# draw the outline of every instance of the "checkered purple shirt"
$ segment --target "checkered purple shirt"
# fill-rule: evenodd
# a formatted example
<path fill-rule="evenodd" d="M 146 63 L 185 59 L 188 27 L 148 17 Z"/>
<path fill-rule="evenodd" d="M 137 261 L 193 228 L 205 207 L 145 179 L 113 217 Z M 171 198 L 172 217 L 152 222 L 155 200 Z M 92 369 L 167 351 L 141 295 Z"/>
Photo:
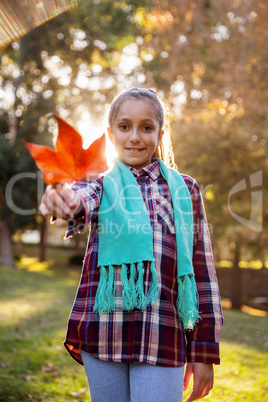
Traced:
<path fill-rule="evenodd" d="M 148 211 L 153 231 L 153 248 L 160 290 L 159 302 L 147 306 L 143 312 L 137 309 L 129 312 L 122 310 L 122 286 L 120 278 L 120 267 L 116 271 L 116 300 L 117 310 L 111 313 L 97 314 L 93 310 L 100 274 L 97 266 L 98 246 L 98 212 L 102 195 L 103 177 L 91 182 L 76 182 L 72 188 L 79 194 L 84 206 L 85 216 L 82 221 L 71 221 L 66 237 L 70 236 L 87 225 L 91 225 L 89 238 L 80 282 L 74 304 L 69 318 L 66 339 L 64 344 L 68 352 L 78 363 L 82 364 L 79 348 L 102 360 L 118 362 L 143 362 L 155 365 L 172 367 L 181 366 L 187 361 L 219 364 L 219 341 L 223 321 L 220 298 L 203 201 L 197 183 L 190 176 L 182 175 L 189 190 L 193 204 L 194 226 L 194 246 L 193 263 L 199 298 L 199 308 L 201 319 L 193 330 L 184 331 L 176 310 L 177 288 L 176 243 L 172 203 L 169 188 L 165 180 L 161 175 L 158 160 L 139 170 L 131 169 L 138 183 Z M 145 295 L 150 285 L 150 273 L 149 266 L 145 266 L 144 279 Z"/>

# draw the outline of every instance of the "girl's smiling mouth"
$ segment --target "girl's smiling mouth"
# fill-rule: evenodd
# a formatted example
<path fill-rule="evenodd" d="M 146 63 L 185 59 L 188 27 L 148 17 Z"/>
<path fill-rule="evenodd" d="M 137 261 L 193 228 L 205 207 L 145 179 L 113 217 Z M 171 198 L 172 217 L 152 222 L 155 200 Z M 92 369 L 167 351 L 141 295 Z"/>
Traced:
<path fill-rule="evenodd" d="M 144 150 L 144 148 L 140 148 L 126 147 L 125 149 L 130 152 L 134 153 L 138 153 Z"/>

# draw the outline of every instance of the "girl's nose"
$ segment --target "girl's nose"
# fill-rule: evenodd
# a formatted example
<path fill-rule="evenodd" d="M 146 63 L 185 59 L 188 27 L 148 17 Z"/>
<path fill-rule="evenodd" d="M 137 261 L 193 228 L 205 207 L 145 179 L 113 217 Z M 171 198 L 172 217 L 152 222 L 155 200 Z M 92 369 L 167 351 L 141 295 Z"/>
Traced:
<path fill-rule="evenodd" d="M 130 141 L 133 142 L 140 142 L 140 138 L 138 133 L 138 129 L 134 128 L 133 129 L 131 132 L 130 137 Z"/>

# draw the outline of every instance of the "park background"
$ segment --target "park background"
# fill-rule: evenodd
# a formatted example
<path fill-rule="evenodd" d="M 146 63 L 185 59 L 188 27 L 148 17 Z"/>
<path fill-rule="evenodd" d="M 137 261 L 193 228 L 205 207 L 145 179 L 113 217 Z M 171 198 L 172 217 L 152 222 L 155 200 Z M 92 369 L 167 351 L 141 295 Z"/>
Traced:
<path fill-rule="evenodd" d="M 88 401 L 86 380 L 82 368 L 70 360 L 62 345 L 67 320 L 79 279 L 86 240 L 86 233 L 64 242 L 64 223 L 51 224 L 37 213 L 44 184 L 35 164 L 20 139 L 52 147 L 57 131 L 56 121 L 46 114 L 56 113 L 73 125 L 83 136 L 85 147 L 104 132 L 109 103 L 121 91 L 131 87 L 153 88 L 168 105 L 176 163 L 179 170 L 194 177 L 200 186 L 206 207 L 225 316 L 221 353 L 221 366 L 215 368 L 215 387 L 205 401 L 265 401 L 268 390 L 265 372 L 267 368 L 268 231 L 267 224 L 268 117 L 268 32 L 267 28 L 268 6 L 264 0 L 228 0 L 220 2 L 215 0 L 123 1 L 101 0 L 38 2 L 31 0 L 16 8 L 13 0 L 13 12 L 20 24 L 27 26 L 37 16 L 44 14 L 54 16 L 56 3 L 77 5 L 22 36 L 1 44 L 0 59 L 0 220 L 0 304 L 1 308 L 0 351 L 0 400 L 33 401 Z M 3 8 L 1 12 L 0 39 L 7 38 L 3 33 Z"/>

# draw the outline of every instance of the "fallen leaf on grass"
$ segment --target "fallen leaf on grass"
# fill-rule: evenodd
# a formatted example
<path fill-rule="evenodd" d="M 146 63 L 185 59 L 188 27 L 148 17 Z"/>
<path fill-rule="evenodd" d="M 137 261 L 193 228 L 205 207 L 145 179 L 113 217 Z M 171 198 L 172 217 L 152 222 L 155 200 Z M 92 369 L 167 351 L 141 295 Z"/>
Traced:
<path fill-rule="evenodd" d="M 85 390 L 80 390 L 82 391 L 72 392 L 69 394 L 73 396 L 75 396 L 73 397 L 79 398 L 84 396 L 86 392 Z"/>
<path fill-rule="evenodd" d="M 28 382 L 29 381 L 31 381 L 35 378 L 31 375 L 28 375 L 24 377 L 24 380 Z"/>
<path fill-rule="evenodd" d="M 42 365 L 41 372 L 45 373 L 48 372 L 54 372 L 58 370 L 58 368 L 51 363 L 47 363 L 49 364 L 43 366 Z"/>
<path fill-rule="evenodd" d="M 25 396 L 30 399 L 33 399 L 35 396 L 33 394 L 25 393 L 24 392 L 24 396 Z"/>
<path fill-rule="evenodd" d="M 104 134 L 96 140 L 85 150 L 82 146 L 82 138 L 78 132 L 69 124 L 57 115 L 53 115 L 58 123 L 59 130 L 54 150 L 46 146 L 29 143 L 23 140 L 23 144 L 28 148 L 38 167 L 44 173 L 44 181 L 48 184 L 63 183 L 87 179 L 91 175 L 95 175 L 103 172 L 108 169 L 105 153 L 106 142 Z"/>

